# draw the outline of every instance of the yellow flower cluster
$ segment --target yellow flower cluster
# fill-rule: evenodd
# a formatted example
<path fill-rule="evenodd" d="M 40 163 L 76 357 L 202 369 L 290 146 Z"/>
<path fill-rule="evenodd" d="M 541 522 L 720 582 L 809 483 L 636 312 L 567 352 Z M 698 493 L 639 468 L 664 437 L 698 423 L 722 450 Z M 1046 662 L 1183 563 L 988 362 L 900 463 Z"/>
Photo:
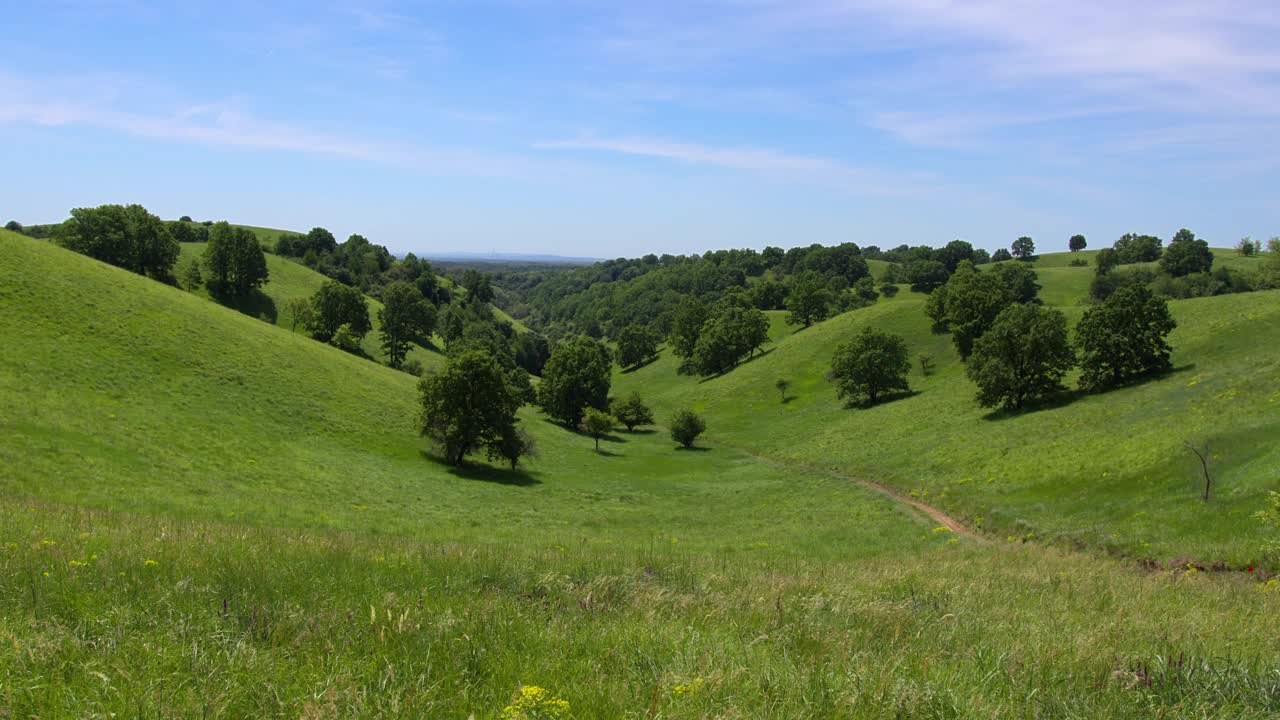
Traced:
<path fill-rule="evenodd" d="M 570 706 L 568 701 L 554 696 L 544 688 L 537 686 L 522 686 L 516 698 L 501 711 L 500 718 L 504 720 L 554 720 L 570 718 Z"/>
<path fill-rule="evenodd" d="M 1276 578 L 1272 578 L 1265 583 L 1259 584 L 1259 590 L 1263 592 L 1280 592 L 1280 579 Z"/>
<path fill-rule="evenodd" d="M 693 694 L 702 688 L 705 683 L 704 678 L 697 678 L 687 684 L 679 684 L 674 687 L 672 691 L 676 697 L 680 697 Z"/>

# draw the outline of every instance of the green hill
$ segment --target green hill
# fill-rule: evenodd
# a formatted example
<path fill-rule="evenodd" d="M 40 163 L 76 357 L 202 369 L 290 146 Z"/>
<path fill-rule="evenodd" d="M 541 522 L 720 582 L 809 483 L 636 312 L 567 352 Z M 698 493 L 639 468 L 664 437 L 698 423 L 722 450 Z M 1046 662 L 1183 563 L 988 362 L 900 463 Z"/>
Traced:
<path fill-rule="evenodd" d="M 1280 608 L 1280 595 L 1242 573 L 1144 572 L 1126 563 L 1037 546 L 960 538 L 858 484 L 787 459 L 766 460 L 715 439 L 701 451 L 677 451 L 663 433 L 616 433 L 597 455 L 590 440 L 523 412 L 541 452 L 527 471 L 507 472 L 479 464 L 457 472 L 430 460 L 414 430 L 415 379 L 178 290 L 35 240 L 0 231 L 0 520 L 0 643 L 0 713 L 8 717 L 165 716 L 250 717 L 496 717 L 521 685 L 540 685 L 568 701 L 575 717 L 883 717 L 888 708 L 901 717 L 1268 717 L 1280 710 L 1276 638 L 1265 630 Z M 858 318 L 916 312 L 919 298 L 902 297 L 786 337 L 767 356 L 707 384 L 663 374 L 667 358 L 632 375 L 655 394 L 699 393 L 789 356 L 799 364 L 801 340 L 815 351 Z M 715 437 L 760 439 L 759 453 L 816 430 L 804 415 L 827 412 L 804 395 L 783 408 L 775 441 L 746 417 L 707 400 Z M 776 411 L 735 379 L 762 422 Z M 928 382 L 947 384 L 950 367 Z"/>
<path fill-rule="evenodd" d="M 1280 445 L 1263 440 L 1280 434 L 1280 358 L 1271 348 L 1280 347 L 1280 291 L 1172 302 L 1179 327 L 1171 337 L 1176 372 L 1134 387 L 1080 398 L 1067 405 L 1004 418 L 979 408 L 948 335 L 933 334 L 923 310 L 923 296 L 907 292 L 802 331 L 788 330 L 769 353 L 721 377 L 706 380 L 676 375 L 677 360 L 668 353 L 655 363 L 617 378 L 618 392 L 637 389 L 655 402 L 663 415 L 685 405 L 706 413 L 711 437 L 776 459 L 882 481 L 936 503 L 1000 535 L 1033 536 L 1089 545 L 1162 560 L 1185 555 L 1242 566 L 1259 561 L 1260 528 L 1252 518 L 1267 491 L 1276 489 Z M 938 367 L 928 378 L 913 370 L 914 396 L 870 409 L 843 409 L 825 375 L 836 347 L 864 325 L 873 325 L 905 336 L 913 354 L 930 353 Z M 1047 255 L 1048 267 L 1038 271 L 1047 303 L 1060 305 L 1074 325 L 1093 269 L 1068 267 Z M 1183 441 L 1211 443 L 1218 494 L 1208 505 L 1198 500 L 1199 465 Z M 782 405 L 773 383 L 780 377 L 791 379 L 794 399 Z"/>

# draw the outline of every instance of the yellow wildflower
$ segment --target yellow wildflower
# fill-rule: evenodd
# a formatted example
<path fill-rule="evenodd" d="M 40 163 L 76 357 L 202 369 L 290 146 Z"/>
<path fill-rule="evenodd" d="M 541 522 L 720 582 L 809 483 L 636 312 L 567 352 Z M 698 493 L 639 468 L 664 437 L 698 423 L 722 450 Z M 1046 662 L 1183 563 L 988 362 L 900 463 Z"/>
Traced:
<path fill-rule="evenodd" d="M 570 718 L 568 701 L 555 697 L 544 688 L 537 686 L 522 686 L 516 698 L 500 712 L 500 720 L 552 720 Z"/>
<path fill-rule="evenodd" d="M 144 567 L 155 567 L 159 565 L 157 561 L 152 559 L 148 559 L 143 563 Z"/>

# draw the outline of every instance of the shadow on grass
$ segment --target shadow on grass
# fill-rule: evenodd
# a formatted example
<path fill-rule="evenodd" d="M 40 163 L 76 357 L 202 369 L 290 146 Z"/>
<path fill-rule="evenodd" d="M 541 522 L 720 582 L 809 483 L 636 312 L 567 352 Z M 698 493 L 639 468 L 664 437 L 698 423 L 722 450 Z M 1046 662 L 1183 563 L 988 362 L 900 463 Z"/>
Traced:
<path fill-rule="evenodd" d="M 746 359 L 741 361 L 725 372 L 701 378 L 698 382 L 700 384 L 714 380 L 730 373 L 740 367 L 744 366 L 773 352 L 777 347 L 767 349 L 763 350 Z"/>
<path fill-rule="evenodd" d="M 661 350 L 657 354 L 637 364 L 621 370 L 621 374 L 629 374 L 648 366 L 657 361 L 661 355 Z"/>
<path fill-rule="evenodd" d="M 678 451 L 693 452 L 707 452 L 711 451 L 711 448 L 702 446 L 688 446 L 678 445 L 674 448 Z"/>
<path fill-rule="evenodd" d="M 278 311 L 274 300 L 259 289 L 254 289 L 244 296 L 239 296 L 217 290 L 210 286 L 210 296 L 218 303 L 241 313 L 270 323 L 275 324 L 278 317 Z"/>
<path fill-rule="evenodd" d="M 789 395 L 781 399 L 781 404 L 786 405 L 797 399 L 795 395 Z"/>
<path fill-rule="evenodd" d="M 622 457 L 622 454 L 613 452 L 606 449 L 595 449 L 595 454 L 607 457 Z"/>
<path fill-rule="evenodd" d="M 485 464 L 467 463 L 460 467 L 450 465 L 441 457 L 428 451 L 422 450 L 420 456 L 445 467 L 448 474 L 464 479 L 481 481 L 504 485 L 524 487 L 538 485 L 542 482 L 528 471 L 523 469 L 512 470 L 504 467 L 497 467 Z"/>
<path fill-rule="evenodd" d="M 997 422 L 1036 412 L 1057 409 L 1067 406 L 1090 395 L 1104 395 L 1120 389 L 1137 387 L 1192 370 L 1197 366 L 1193 362 L 1164 371 L 1136 378 L 1126 383 L 1101 390 L 1090 392 L 1079 389 L 1066 389 L 1050 397 L 1025 403 L 1022 408 L 999 408 L 982 416 L 983 420 Z"/>
<path fill-rule="evenodd" d="M 648 435 L 655 434 L 657 430 L 650 428 L 636 428 L 636 429 L 627 431 L 627 434 L 632 435 Z"/>
<path fill-rule="evenodd" d="M 579 428 L 575 428 L 551 418 L 543 418 L 543 422 L 580 437 L 595 441 L 594 437 L 588 433 Z M 626 438 L 617 434 L 601 435 L 600 440 L 604 442 L 619 443 L 624 443 L 628 442 Z M 640 434 L 638 431 L 634 434 Z"/>
<path fill-rule="evenodd" d="M 846 402 L 844 406 L 847 409 L 868 409 L 917 396 L 923 392 L 919 390 L 908 390 L 883 395 L 873 403 L 868 400 Z"/>

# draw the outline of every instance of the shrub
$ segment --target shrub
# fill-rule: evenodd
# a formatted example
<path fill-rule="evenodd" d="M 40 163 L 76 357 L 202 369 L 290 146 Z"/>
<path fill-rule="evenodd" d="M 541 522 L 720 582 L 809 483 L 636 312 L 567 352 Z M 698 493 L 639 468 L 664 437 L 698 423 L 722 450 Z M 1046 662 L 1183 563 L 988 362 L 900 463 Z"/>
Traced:
<path fill-rule="evenodd" d="M 600 438 L 606 436 L 614 427 L 617 423 L 617 419 L 605 412 L 590 407 L 585 410 L 583 422 L 583 429 L 595 440 L 595 449 L 598 453 Z"/>
<path fill-rule="evenodd" d="M 408 374 L 420 377 L 424 374 L 424 369 L 422 363 L 415 358 L 406 361 L 400 365 L 400 369 Z"/>
<path fill-rule="evenodd" d="M 697 438 L 705 432 L 706 426 L 703 418 L 690 410 L 681 410 L 674 415 L 670 422 L 670 432 L 672 439 L 679 443 L 686 448 L 692 447 Z"/>
<path fill-rule="evenodd" d="M 652 424 L 654 420 L 653 412 L 642 400 L 639 394 L 634 392 L 625 399 L 619 400 L 615 398 L 611 404 L 611 414 L 631 432 L 636 426 Z"/>
<path fill-rule="evenodd" d="M 885 282 L 880 285 L 879 292 L 887 298 L 892 298 L 899 292 L 899 288 L 896 284 L 889 282 Z"/>

